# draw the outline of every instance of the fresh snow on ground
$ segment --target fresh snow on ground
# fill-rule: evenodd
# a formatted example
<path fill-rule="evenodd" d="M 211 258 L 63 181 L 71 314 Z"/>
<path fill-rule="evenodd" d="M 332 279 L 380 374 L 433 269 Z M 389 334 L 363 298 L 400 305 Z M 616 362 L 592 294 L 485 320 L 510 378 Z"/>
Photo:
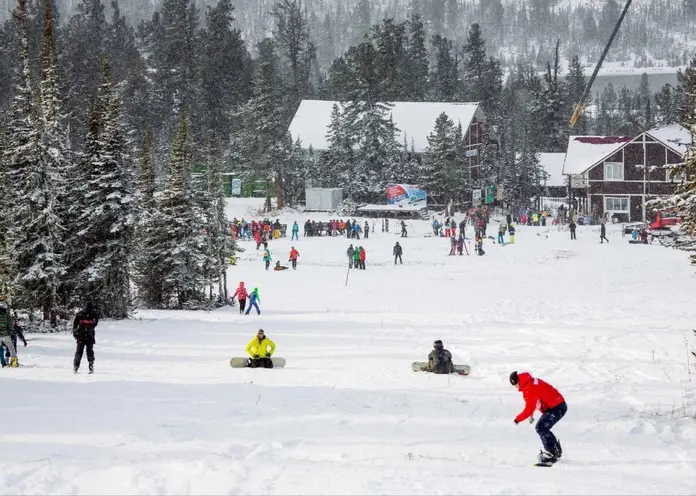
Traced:
<path fill-rule="evenodd" d="M 95 375 L 73 375 L 70 363 L 75 344 L 69 335 L 34 335 L 19 360 L 36 367 L 1 371 L 0 492 L 11 494 L 693 494 L 696 481 L 696 425 L 692 385 L 688 381 L 685 341 L 696 322 L 696 278 L 683 253 L 656 246 L 631 245 L 616 231 L 609 230 L 610 244 L 600 245 L 597 231 L 580 228 L 576 243 L 556 228 L 518 227 L 516 244 L 502 247 L 486 241 L 486 256 L 448 257 L 448 241 L 425 236 L 430 226 L 424 221 L 409 221 L 410 238 L 378 231 L 361 243 L 367 250 L 367 271 L 353 271 L 346 283 L 345 237 L 272 241 L 273 259 L 285 262 L 292 243 L 301 253 L 298 271 L 266 272 L 255 246 L 243 241 L 238 266 L 229 269 L 230 290 L 241 280 L 260 289 L 262 316 L 239 316 L 236 308 L 207 312 L 139 311 L 133 321 L 100 323 L 97 331 Z M 532 425 L 512 423 L 523 406 L 521 395 L 507 383 L 512 369 L 530 371 L 558 387 L 569 403 L 569 412 L 554 430 L 564 444 L 564 459 L 549 470 L 532 466 L 541 445 Z M 278 346 L 277 355 L 288 359 L 285 370 L 230 369 L 229 358 L 239 355 L 260 326 Z M 411 372 L 411 361 L 425 360 L 434 340 L 440 338 L 458 362 L 472 365 L 471 377 L 438 376 Z M 394 267 L 390 254 L 395 240 L 404 246 L 404 266 Z M 284 222 L 326 219 L 324 214 L 299 214 L 281 217 Z M 250 217 L 243 202 L 230 204 L 231 215 Z"/>

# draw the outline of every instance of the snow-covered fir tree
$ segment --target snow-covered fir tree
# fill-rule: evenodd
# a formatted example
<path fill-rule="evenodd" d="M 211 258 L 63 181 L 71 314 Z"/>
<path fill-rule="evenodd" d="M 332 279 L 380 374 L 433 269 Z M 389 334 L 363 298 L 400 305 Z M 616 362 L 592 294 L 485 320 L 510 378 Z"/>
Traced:
<path fill-rule="evenodd" d="M 678 186 L 674 195 L 658 203 L 659 206 L 664 207 L 672 214 L 682 217 L 684 221 L 674 245 L 675 247 L 692 253 L 690 257 L 691 263 L 696 265 L 696 146 L 692 146 L 684 163 L 673 167 L 670 173 L 674 176 L 679 176 L 684 178 L 683 182 Z M 696 124 L 691 127 L 692 135 L 696 136 Z M 696 107 L 692 110 L 696 115 Z"/>
<path fill-rule="evenodd" d="M 390 104 L 380 99 L 380 81 L 377 69 L 377 53 L 371 42 L 364 42 L 357 46 L 349 55 L 347 62 L 353 77 L 351 84 L 350 99 L 345 106 L 345 122 L 350 141 L 356 145 L 356 158 L 353 163 L 349 180 L 344 186 L 348 192 L 348 198 L 375 199 L 382 194 L 389 162 L 392 158 L 387 156 L 387 150 L 397 150 L 400 145 L 395 139 L 395 129 L 389 118 Z"/>
<path fill-rule="evenodd" d="M 162 298 L 162 290 L 161 275 L 158 271 L 155 249 L 157 241 L 156 221 L 158 220 L 158 214 L 156 198 L 156 177 L 152 154 L 153 142 L 152 132 L 147 130 L 142 144 L 137 185 L 136 202 L 137 222 L 135 227 L 134 270 L 133 280 L 135 281 L 139 298 L 149 307 L 155 307 L 161 304 Z"/>
<path fill-rule="evenodd" d="M 192 157 L 189 139 L 189 125 L 186 113 L 182 113 L 172 149 L 165 186 L 158 198 L 157 212 L 153 228 L 151 245 L 155 256 L 153 275 L 161 286 L 161 291 L 157 298 L 159 307 L 173 306 L 181 308 L 199 305 L 205 299 L 206 281 L 206 250 L 205 240 L 201 238 L 201 221 L 195 199 L 192 183 Z"/>
<path fill-rule="evenodd" d="M 121 120 L 121 104 L 119 96 L 113 89 L 108 59 L 103 64 L 103 81 L 93 102 L 82 168 L 83 174 L 81 187 L 84 200 L 80 216 L 76 222 L 79 227 L 70 243 L 80 251 L 74 260 L 81 271 L 77 275 L 76 288 L 79 298 L 83 300 L 89 299 L 98 307 L 103 316 L 121 319 L 127 317 L 131 303 L 130 282 L 131 251 L 135 221 L 135 201 L 132 166 L 127 151 L 127 143 Z"/>
<path fill-rule="evenodd" d="M 270 204 L 270 195 L 276 196 L 278 209 L 283 207 L 282 186 L 282 166 L 287 158 L 284 154 L 288 151 L 284 140 L 288 125 L 282 86 L 279 57 L 276 52 L 275 42 L 271 39 L 267 39 L 258 44 L 259 55 L 255 69 L 253 91 L 253 96 L 237 113 L 242 126 L 235 136 L 235 142 L 239 149 L 240 164 L 249 181 L 259 180 L 267 183 L 267 205 Z"/>
<path fill-rule="evenodd" d="M 696 55 L 690 62 L 687 68 L 683 71 L 679 71 L 677 76 L 679 93 L 678 102 L 678 106 L 679 122 L 690 128 L 696 124 L 696 112 L 693 110 L 696 109 Z"/>
<path fill-rule="evenodd" d="M 225 212 L 226 201 L 223 183 L 223 157 L 213 151 L 209 156 L 207 178 L 208 194 L 210 198 L 210 210 L 206 213 L 210 218 L 211 229 L 208 235 L 208 242 L 214 263 L 213 278 L 213 283 L 217 283 L 217 293 L 219 298 L 224 301 L 228 300 L 227 279 L 227 266 L 229 258 L 236 253 L 236 245 L 229 229 L 229 221 Z"/>
<path fill-rule="evenodd" d="M 339 185 L 347 184 L 350 180 L 350 173 L 354 159 L 354 152 L 342 109 L 338 104 L 334 103 L 331 114 L 330 123 L 327 129 L 326 137 L 328 145 L 327 150 L 321 154 L 320 163 L 321 170 L 316 174 L 311 175 L 309 178 L 313 186 L 334 187 L 339 187 Z"/>
<path fill-rule="evenodd" d="M 44 321 L 50 319 L 55 324 L 58 290 L 65 271 L 62 254 L 63 249 L 61 219 L 58 214 L 56 187 L 61 182 L 60 171 L 60 150 L 53 148 L 57 121 L 60 107 L 57 92 L 47 89 L 55 86 L 53 62 L 52 39 L 45 41 L 42 76 L 42 94 L 47 100 L 40 110 L 35 107 L 31 81 L 28 40 L 25 24 L 27 13 L 27 0 L 19 0 L 14 14 L 20 41 L 20 65 L 16 75 L 15 94 L 13 106 L 13 118 L 10 129 L 11 135 L 7 150 L 6 165 L 10 172 L 10 183 L 13 187 L 15 201 L 11 213 L 10 239 L 16 298 L 29 308 L 40 308 L 43 312 Z M 49 19 L 46 32 L 51 35 L 51 23 Z M 43 112 L 47 113 L 42 122 L 38 118 Z"/>
<path fill-rule="evenodd" d="M 424 154 L 422 174 L 418 182 L 428 191 L 430 195 L 438 199 L 440 203 L 446 204 L 451 200 L 456 201 L 459 186 L 456 182 L 456 170 L 457 162 L 456 158 L 457 147 L 454 122 L 443 112 L 437 118 L 433 130 L 427 139 L 429 145 Z"/>

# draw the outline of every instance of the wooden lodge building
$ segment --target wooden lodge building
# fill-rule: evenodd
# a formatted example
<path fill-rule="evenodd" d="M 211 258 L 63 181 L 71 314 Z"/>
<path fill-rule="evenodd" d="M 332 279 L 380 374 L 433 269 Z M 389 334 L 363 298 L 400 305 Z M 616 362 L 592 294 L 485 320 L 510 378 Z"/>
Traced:
<path fill-rule="evenodd" d="M 644 221 L 650 219 L 644 204 L 647 200 L 668 196 L 674 193 L 678 184 L 683 181 L 684 177 L 675 177 L 670 165 L 683 163 L 693 140 L 691 133 L 681 125 L 671 125 L 646 131 L 635 137 L 593 136 L 571 136 L 563 167 L 563 174 L 570 177 L 577 187 L 573 189 L 575 195 L 588 198 L 589 214 L 596 219 L 606 214 L 620 222 Z"/>
<path fill-rule="evenodd" d="M 470 177 L 470 184 L 478 184 L 486 119 L 479 103 L 413 102 L 394 102 L 389 112 L 389 116 L 398 130 L 395 141 L 408 144 L 408 152 L 412 151 L 417 155 L 423 154 L 428 146 L 427 137 L 432 133 L 437 118 L 444 112 L 456 126 L 461 123 L 466 142 L 465 151 Z M 319 152 L 327 150 L 328 144 L 326 136 L 330 125 L 332 110 L 335 103 L 341 106 L 341 102 L 313 100 L 302 100 L 289 129 L 293 142 L 299 139 L 304 150 L 311 148 Z"/>

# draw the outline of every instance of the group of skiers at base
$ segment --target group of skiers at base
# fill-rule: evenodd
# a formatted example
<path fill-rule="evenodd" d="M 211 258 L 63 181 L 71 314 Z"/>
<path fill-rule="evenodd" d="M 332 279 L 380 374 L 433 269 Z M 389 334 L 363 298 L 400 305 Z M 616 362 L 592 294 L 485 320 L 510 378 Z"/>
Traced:
<path fill-rule="evenodd" d="M 347 250 L 346 254 L 347 254 L 349 265 L 349 269 L 353 269 L 353 268 L 362 270 L 366 269 L 365 263 L 366 259 L 366 252 L 364 248 L 359 246 L 354 248 L 352 243 Z"/>
<path fill-rule="evenodd" d="M 258 315 L 262 314 L 259 307 L 260 299 L 258 287 L 254 287 L 251 293 L 248 293 L 244 282 L 242 281 L 233 295 L 232 300 L 238 299 L 239 307 L 239 313 L 242 314 L 249 315 L 252 308 L 256 309 Z M 249 304 L 247 308 L 247 300 Z"/>
<path fill-rule="evenodd" d="M 273 368 L 272 356 L 276 348 L 276 346 L 274 342 L 265 336 L 265 333 L 263 329 L 259 329 L 256 336 L 246 345 L 246 352 L 250 356 L 246 366 L 253 368 Z"/>
<path fill-rule="evenodd" d="M 514 418 L 514 423 L 518 424 L 529 419 L 530 423 L 534 422 L 533 412 L 538 408 L 542 415 L 536 425 L 536 430 L 541 440 L 544 449 L 540 453 L 538 458 L 540 463 L 551 464 L 559 460 L 562 456 L 562 448 L 560 442 L 550 430 L 567 414 L 567 405 L 563 396 L 552 386 L 541 379 L 532 377 L 529 373 L 513 371 L 510 375 L 509 380 L 511 385 L 517 388 L 523 395 L 526 407 Z M 428 362 L 427 371 L 437 374 L 449 374 L 455 371 L 451 353 L 445 349 L 442 340 L 435 340 L 433 349 L 428 356 Z"/>

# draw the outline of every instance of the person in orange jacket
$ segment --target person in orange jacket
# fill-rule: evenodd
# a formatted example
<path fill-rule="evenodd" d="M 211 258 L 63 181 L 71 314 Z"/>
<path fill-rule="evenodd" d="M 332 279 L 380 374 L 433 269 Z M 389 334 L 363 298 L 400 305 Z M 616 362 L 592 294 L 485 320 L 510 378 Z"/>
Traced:
<path fill-rule="evenodd" d="M 298 259 L 300 255 L 298 251 L 296 250 L 294 246 L 293 245 L 290 252 L 289 259 L 292 265 L 293 270 L 296 270 L 297 264 L 297 259 Z"/>
<path fill-rule="evenodd" d="M 539 455 L 539 463 L 552 464 L 559 460 L 562 455 L 562 447 L 550 429 L 563 418 L 567 411 L 567 405 L 564 398 L 559 391 L 549 384 L 540 379 L 532 377 L 529 373 L 518 374 L 516 370 L 509 376 L 510 383 L 523 393 L 526 408 L 514 419 L 515 425 L 530 418 L 530 423 L 534 421 L 533 414 L 537 407 L 542 414 L 536 426 L 536 430 L 540 437 L 544 448 Z"/>
<path fill-rule="evenodd" d="M 365 270 L 366 268 L 365 264 L 366 258 L 366 253 L 364 248 L 360 247 L 359 255 L 360 269 Z"/>

